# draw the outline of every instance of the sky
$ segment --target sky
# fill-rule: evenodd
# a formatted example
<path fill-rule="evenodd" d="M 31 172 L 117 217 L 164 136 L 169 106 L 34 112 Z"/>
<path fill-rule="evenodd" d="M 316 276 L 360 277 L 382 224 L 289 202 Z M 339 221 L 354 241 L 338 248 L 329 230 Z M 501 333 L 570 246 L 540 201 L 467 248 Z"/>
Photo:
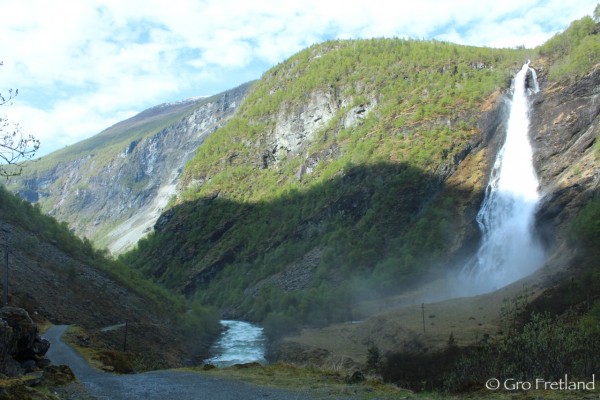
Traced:
<path fill-rule="evenodd" d="M 19 124 L 23 132 L 34 135 L 41 141 L 40 156 L 87 138 L 156 104 L 215 94 L 260 77 L 265 71 L 306 47 L 326 40 L 389 37 L 442 40 L 456 43 L 494 47 L 536 46 L 567 27 L 573 20 L 592 14 L 598 0 L 544 0 L 540 1 L 490 0 L 232 0 L 0 0 L 0 93 L 6 95 L 10 88 L 19 90 L 19 95 L 8 105 L 0 107 L 0 114 Z"/>

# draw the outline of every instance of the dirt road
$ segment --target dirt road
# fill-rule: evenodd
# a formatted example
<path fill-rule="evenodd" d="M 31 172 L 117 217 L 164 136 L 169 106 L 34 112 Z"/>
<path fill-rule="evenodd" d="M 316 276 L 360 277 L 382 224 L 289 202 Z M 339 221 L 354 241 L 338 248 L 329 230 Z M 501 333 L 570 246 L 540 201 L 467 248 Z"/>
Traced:
<path fill-rule="evenodd" d="M 50 341 L 51 345 L 47 355 L 53 364 L 64 364 L 69 365 L 82 385 L 86 388 L 89 397 L 99 399 L 123 400 L 138 399 L 157 399 L 194 400 L 209 399 L 214 400 L 237 399 L 279 399 L 284 400 L 307 399 L 306 394 L 256 386 L 241 382 L 205 376 L 197 373 L 173 370 L 156 371 L 138 374 L 126 375 L 119 375 L 103 372 L 93 368 L 72 348 L 63 342 L 61 338 L 68 326 L 52 326 L 43 336 Z"/>

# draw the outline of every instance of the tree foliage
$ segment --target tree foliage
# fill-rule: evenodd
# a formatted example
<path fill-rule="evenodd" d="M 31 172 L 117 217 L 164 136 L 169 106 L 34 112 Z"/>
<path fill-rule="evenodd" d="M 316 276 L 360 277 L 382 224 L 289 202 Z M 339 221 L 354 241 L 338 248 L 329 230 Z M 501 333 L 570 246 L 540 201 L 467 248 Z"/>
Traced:
<path fill-rule="evenodd" d="M 597 261 L 597 257 L 600 256 L 600 198 L 596 198 L 588 203 L 586 205 L 579 213 L 573 222 L 571 228 L 571 237 L 574 244 L 583 249 L 590 258 Z"/>
<path fill-rule="evenodd" d="M 540 55 L 550 58 L 552 62 L 549 74 L 550 79 L 556 81 L 565 79 L 572 82 L 578 79 L 588 72 L 600 59 L 600 36 L 596 31 L 596 25 L 591 17 L 587 16 L 578 20 L 572 22 L 564 32 L 558 33 L 545 43 L 538 48 Z"/>

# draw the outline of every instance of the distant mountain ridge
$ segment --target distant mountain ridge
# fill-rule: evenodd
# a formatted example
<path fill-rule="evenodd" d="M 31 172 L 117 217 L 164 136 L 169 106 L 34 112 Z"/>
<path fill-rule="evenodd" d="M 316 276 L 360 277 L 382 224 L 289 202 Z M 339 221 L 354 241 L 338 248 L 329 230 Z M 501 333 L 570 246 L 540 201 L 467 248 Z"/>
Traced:
<path fill-rule="evenodd" d="M 154 223 L 169 200 L 176 192 L 179 175 L 185 164 L 205 138 L 225 123 L 233 114 L 244 98 L 251 84 L 247 84 L 211 97 L 196 98 L 155 106 L 112 126 L 95 136 L 46 156 L 37 162 L 30 163 L 22 176 L 11 180 L 7 186 L 29 201 L 39 203 L 44 211 L 67 223 L 80 235 L 90 238 L 100 247 L 108 247 L 112 253 L 119 253 L 129 248 L 151 229 Z"/>

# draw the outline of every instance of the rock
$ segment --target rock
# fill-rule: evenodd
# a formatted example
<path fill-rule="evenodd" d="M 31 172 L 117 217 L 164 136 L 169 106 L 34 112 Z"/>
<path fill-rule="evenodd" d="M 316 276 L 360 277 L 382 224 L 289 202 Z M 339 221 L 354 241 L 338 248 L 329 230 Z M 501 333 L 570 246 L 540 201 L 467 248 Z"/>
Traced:
<path fill-rule="evenodd" d="M 23 372 L 23 370 L 20 363 L 13 359 L 12 357 L 8 356 L 4 361 L 1 366 L 2 372 L 9 377 L 15 377 L 21 375 Z"/>
<path fill-rule="evenodd" d="M 21 367 L 26 373 L 35 371 L 38 367 L 37 368 L 37 363 L 33 360 L 26 360 L 20 363 Z"/>
<path fill-rule="evenodd" d="M 6 355 L 14 353 L 15 349 L 14 348 L 16 344 L 12 342 L 13 332 L 13 328 L 4 320 L 0 318 L 0 343 L 2 343 L 0 350 L 0 362 Z"/>
<path fill-rule="evenodd" d="M 44 357 L 40 357 L 36 362 L 38 368 L 45 368 L 49 366 L 50 366 L 51 362 L 48 358 Z"/>
<path fill-rule="evenodd" d="M 537 217 L 537 229 L 541 231 L 546 245 L 551 246 L 568 236 L 568 227 L 571 220 L 600 187 L 600 169 L 594 147 L 600 128 L 600 101 L 598 101 L 598 87 L 600 87 L 600 69 L 596 69 L 589 74 L 571 84 L 555 83 L 543 88 L 534 98 L 531 120 L 531 140 L 534 151 L 533 159 L 540 182 L 540 191 L 543 195 Z"/>
<path fill-rule="evenodd" d="M 344 114 L 342 121 L 342 128 L 350 128 L 359 124 L 377 105 L 377 101 L 374 97 L 366 103 L 349 108 L 351 98 L 341 98 L 336 90 L 316 90 L 309 94 L 306 102 L 281 108 L 275 119 L 275 127 L 270 137 L 266 138 L 268 149 L 274 149 L 270 156 L 274 164 L 290 155 L 295 156 L 305 152 L 309 147 L 319 130 L 323 129 L 334 117 L 338 111 L 343 110 Z"/>
<path fill-rule="evenodd" d="M 42 360 L 50 345 L 48 341 L 40 337 L 38 331 L 36 324 L 32 321 L 28 313 L 24 309 L 13 307 L 4 307 L 0 309 L 0 371 L 10 376 L 16 376 L 26 372 L 34 371 L 39 367 L 37 363 Z"/>
<path fill-rule="evenodd" d="M 50 346 L 50 342 L 44 338 L 39 337 L 39 338 L 34 341 L 32 348 L 33 353 L 38 356 L 41 356 L 46 354 Z"/>
<path fill-rule="evenodd" d="M 349 384 L 356 384 L 362 382 L 366 379 L 364 375 L 361 371 L 356 371 L 349 375 L 345 378 L 345 382 Z"/>
<path fill-rule="evenodd" d="M 73 382 L 75 378 L 74 374 L 68 365 L 50 365 L 45 367 L 43 371 L 44 375 L 44 380 L 48 385 L 53 386 L 59 386 L 67 384 Z"/>
<path fill-rule="evenodd" d="M 36 371 L 32 372 L 26 373 L 23 379 L 26 385 L 29 386 L 36 386 L 41 384 L 44 380 L 44 376 L 42 371 Z"/>
<path fill-rule="evenodd" d="M 260 363 L 256 362 L 251 362 L 247 363 L 241 363 L 232 365 L 232 368 L 237 369 L 244 369 L 262 367 L 262 366 Z"/>
<path fill-rule="evenodd" d="M 12 333 L 8 341 L 9 354 L 15 359 L 21 361 L 43 356 L 47 351 L 50 345 L 48 341 L 40 337 L 38 331 L 37 326 L 31 319 L 29 315 L 24 309 L 6 306 L 0 309 L 0 317 L 12 329 Z M 5 326 L 3 330 L 5 335 L 8 333 Z"/>

